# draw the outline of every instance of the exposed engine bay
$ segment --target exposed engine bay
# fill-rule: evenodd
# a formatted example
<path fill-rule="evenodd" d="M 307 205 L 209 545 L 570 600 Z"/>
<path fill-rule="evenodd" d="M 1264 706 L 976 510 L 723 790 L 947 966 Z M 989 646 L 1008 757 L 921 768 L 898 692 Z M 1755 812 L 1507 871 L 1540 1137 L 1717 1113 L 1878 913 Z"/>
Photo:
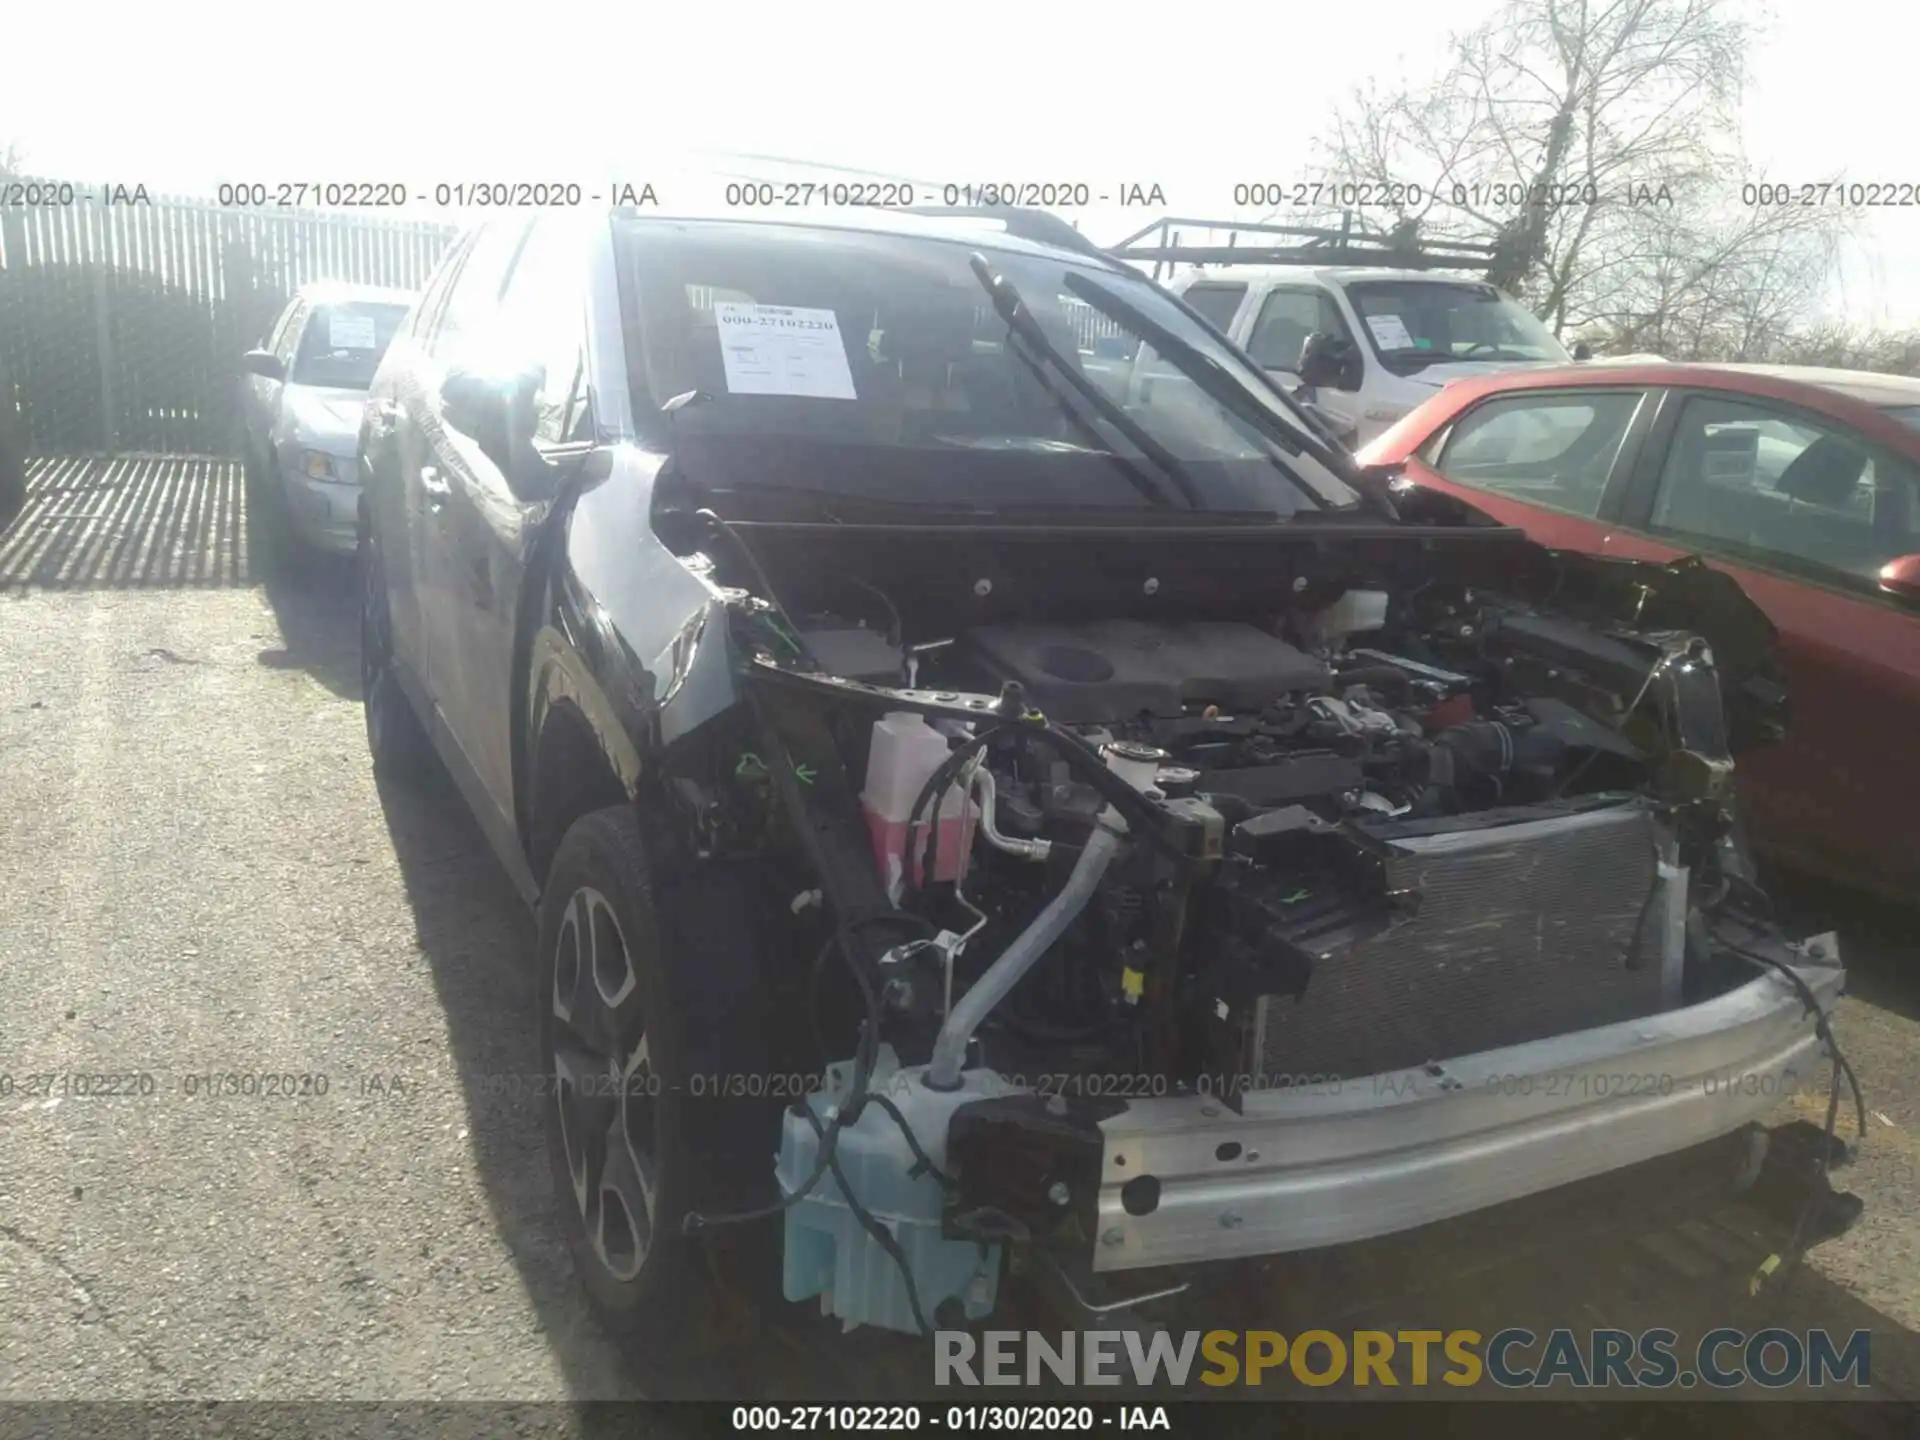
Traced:
<path fill-rule="evenodd" d="M 1017 622 L 970 628 L 916 659 L 916 691 L 936 699 L 989 695 L 1045 717 L 1048 733 L 894 711 L 875 720 L 861 789 L 879 873 L 893 900 L 952 938 L 899 957 L 886 987 L 890 1042 L 906 1065 L 928 1061 L 945 1017 L 1066 886 L 1115 802 L 1089 766 L 1092 756 L 1154 815 L 1152 837 L 1108 862 L 1084 904 L 971 1033 L 967 1062 L 1081 1089 L 1150 1095 L 1178 1082 L 1220 1093 L 1380 1072 L 1658 1010 L 1682 999 L 1685 872 L 1721 887 L 1722 716 L 1704 642 L 1690 636 L 1631 643 L 1463 589 L 1389 625 L 1387 593 L 1353 588 L 1328 605 L 1269 626 L 1240 621 Z M 1656 741 L 1684 710 L 1701 743 L 1691 796 L 1654 801 L 1672 745 Z M 941 824 L 929 827 L 935 771 L 947 784 Z"/>
<path fill-rule="evenodd" d="M 1760 934 L 1769 922 L 1734 827 L 1731 755 L 1785 715 L 1765 647 L 1737 626 L 1676 626 L 1674 613 L 1709 614 L 1715 578 L 1682 565 L 1655 586 L 1607 580 L 1501 589 L 1446 574 L 1427 582 L 1304 579 L 1242 615 L 997 616 L 914 635 L 880 583 L 874 612 L 833 605 L 828 584 L 784 608 L 738 591 L 733 618 L 754 752 L 709 747 L 715 769 L 676 781 L 718 850 L 780 851 L 792 861 L 796 953 L 811 953 L 804 1021 L 826 1073 L 821 1092 L 786 1112 L 777 1171 L 786 1215 L 786 1291 L 852 1323 L 925 1331 L 938 1306 L 976 1319 L 992 1311 L 1004 1247 L 1092 1246 L 1115 1189 L 1113 1119 L 1139 1101 L 1204 1096 L 1210 1114 L 1247 1115 L 1270 1095 L 1413 1071 L 1442 1077 L 1455 1059 L 1673 1012 L 1744 986 L 1762 966 L 1716 927 Z M 1121 1188 L 1127 1216 L 1151 1216 L 1161 1181 L 1143 1173 Z M 1101 1251 L 1099 1269 L 1153 1263 Z"/>

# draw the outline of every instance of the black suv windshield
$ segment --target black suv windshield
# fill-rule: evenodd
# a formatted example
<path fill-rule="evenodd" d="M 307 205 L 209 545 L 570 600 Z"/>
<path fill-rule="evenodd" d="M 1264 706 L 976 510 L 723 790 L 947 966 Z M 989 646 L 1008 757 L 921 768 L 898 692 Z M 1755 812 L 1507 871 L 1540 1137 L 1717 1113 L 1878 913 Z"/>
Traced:
<path fill-rule="evenodd" d="M 1490 285 L 1441 281 L 1407 280 L 1350 282 L 1345 288 L 1383 365 L 1394 374 L 1409 375 L 1442 363 L 1535 361 L 1568 364 L 1573 357 L 1537 317 Z"/>
<path fill-rule="evenodd" d="M 618 228 L 636 407 L 648 439 L 671 447 L 707 484 L 832 493 L 884 503 L 978 511 L 1152 509 L 1266 518 L 1356 504 L 1322 438 L 1237 355 L 1144 278 L 1032 248 L 1009 249 L 995 232 L 973 243 L 941 236 L 764 224 L 638 220 Z M 970 262 L 979 253 L 1034 320 L 1018 342 Z"/>
<path fill-rule="evenodd" d="M 339 301 L 317 305 L 304 328 L 289 380 L 293 383 L 320 387 L 367 390 L 392 337 L 409 312 L 405 304 Z"/>

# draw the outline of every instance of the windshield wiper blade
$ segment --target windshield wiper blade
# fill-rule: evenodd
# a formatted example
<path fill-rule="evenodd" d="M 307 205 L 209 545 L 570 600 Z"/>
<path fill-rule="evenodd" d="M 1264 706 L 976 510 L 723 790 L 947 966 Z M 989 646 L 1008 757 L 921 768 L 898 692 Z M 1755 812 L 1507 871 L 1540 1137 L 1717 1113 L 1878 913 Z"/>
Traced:
<path fill-rule="evenodd" d="M 1045 375 L 1048 364 L 1092 407 L 1163 472 L 1192 509 L 1203 508 L 1199 493 L 1179 460 L 1064 356 L 1034 319 L 1017 289 L 1004 276 L 996 275 L 984 255 L 977 252 L 969 259 L 971 268 L 1012 336 L 1026 348 L 1014 347 L 1014 353 L 1031 368 L 1040 384 L 1060 405 L 1071 421 L 1120 467 L 1139 491 L 1158 507 L 1169 504 L 1166 493 L 1126 457 L 1110 451 L 1103 436 L 1059 392 Z"/>
<path fill-rule="evenodd" d="M 1243 384 L 1216 360 L 1121 297 L 1074 272 L 1063 277 L 1066 288 L 1101 312 L 1140 333 L 1162 357 L 1178 357 L 1179 366 L 1204 394 L 1252 425 L 1294 455 L 1302 453 L 1301 436 L 1285 433 L 1274 426 L 1275 411 L 1250 400 Z M 1308 439 L 1317 438 L 1302 417 L 1299 421 Z M 1277 389 L 1275 393 L 1288 403 L 1293 400 Z"/>
<path fill-rule="evenodd" d="M 1306 453 L 1311 443 L 1321 461 L 1344 479 L 1352 461 L 1339 446 L 1328 443 L 1305 413 L 1299 401 L 1276 385 L 1271 388 L 1284 407 L 1281 412 L 1261 405 L 1226 367 L 1113 291 L 1080 272 L 1069 272 L 1062 281 L 1067 289 L 1097 310 L 1140 334 L 1163 358 L 1169 358 L 1200 391 L 1295 457 Z M 1271 455 L 1271 463 L 1320 504 L 1335 508 L 1350 503 L 1344 495 L 1330 493 L 1275 455 Z M 1288 433 L 1280 423 L 1283 419 L 1299 433 Z"/>

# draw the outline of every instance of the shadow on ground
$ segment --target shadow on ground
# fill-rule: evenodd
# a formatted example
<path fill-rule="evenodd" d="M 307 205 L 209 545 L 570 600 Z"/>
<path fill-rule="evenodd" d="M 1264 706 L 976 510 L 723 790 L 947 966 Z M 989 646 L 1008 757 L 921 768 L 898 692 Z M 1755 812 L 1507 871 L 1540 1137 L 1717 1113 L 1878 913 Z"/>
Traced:
<path fill-rule="evenodd" d="M 245 523 L 251 578 L 259 583 L 279 625 L 281 644 L 261 650 L 256 659 L 267 667 L 304 670 L 337 696 L 358 702 L 361 693 L 358 628 L 358 572 L 355 557 L 314 550 L 297 538 L 283 491 L 264 491 L 257 481 L 245 482 Z"/>
<path fill-rule="evenodd" d="M 218 457 L 129 455 L 116 457 L 39 457 L 27 461 L 25 502 L 13 523 L 0 530 L 0 588 L 116 589 L 244 586 L 252 581 L 240 463 Z"/>
<path fill-rule="evenodd" d="M 353 558 L 307 551 L 288 537 L 285 518 L 252 492 L 237 461 L 213 457 L 125 456 L 121 457 L 38 457 L 27 462 L 25 502 L 13 523 L 0 527 L 0 589 L 131 590 L 261 586 L 279 624 L 282 643 L 259 652 L 262 665 L 306 670 L 338 697 L 359 698 L 356 573 Z"/>
<path fill-rule="evenodd" d="M 358 622 L 358 574 L 354 558 L 329 554 L 276 551 L 262 548 L 261 589 L 274 613 L 280 633 L 280 644 L 260 650 L 258 663 L 274 668 L 305 670 L 336 696 L 358 702 L 361 692 Z"/>
<path fill-rule="evenodd" d="M 1841 955 L 1847 967 L 1849 992 L 1863 1001 L 1911 1020 L 1920 1020 L 1920 907 L 1903 905 L 1863 892 L 1851 891 L 1827 881 L 1777 871 L 1766 876 L 1780 919 L 1791 934 L 1810 934 L 1835 929 L 1840 935 Z"/>

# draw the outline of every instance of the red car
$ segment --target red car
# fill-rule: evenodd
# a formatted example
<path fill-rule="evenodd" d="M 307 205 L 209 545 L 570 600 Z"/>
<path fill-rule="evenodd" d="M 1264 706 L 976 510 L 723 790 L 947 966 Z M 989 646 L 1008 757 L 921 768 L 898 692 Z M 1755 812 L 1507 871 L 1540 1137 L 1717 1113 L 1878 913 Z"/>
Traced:
<path fill-rule="evenodd" d="M 1693 553 L 1735 578 L 1777 627 L 1791 698 L 1787 740 L 1741 761 L 1742 792 L 1754 843 L 1779 862 L 1910 899 L 1920 887 L 1920 851 L 1912 848 L 1912 821 L 1920 802 L 1920 380 L 1840 370 L 1660 363 L 1499 373 L 1449 384 L 1360 453 L 1367 464 L 1405 463 L 1407 480 L 1448 494 L 1552 547 L 1661 562 Z"/>

